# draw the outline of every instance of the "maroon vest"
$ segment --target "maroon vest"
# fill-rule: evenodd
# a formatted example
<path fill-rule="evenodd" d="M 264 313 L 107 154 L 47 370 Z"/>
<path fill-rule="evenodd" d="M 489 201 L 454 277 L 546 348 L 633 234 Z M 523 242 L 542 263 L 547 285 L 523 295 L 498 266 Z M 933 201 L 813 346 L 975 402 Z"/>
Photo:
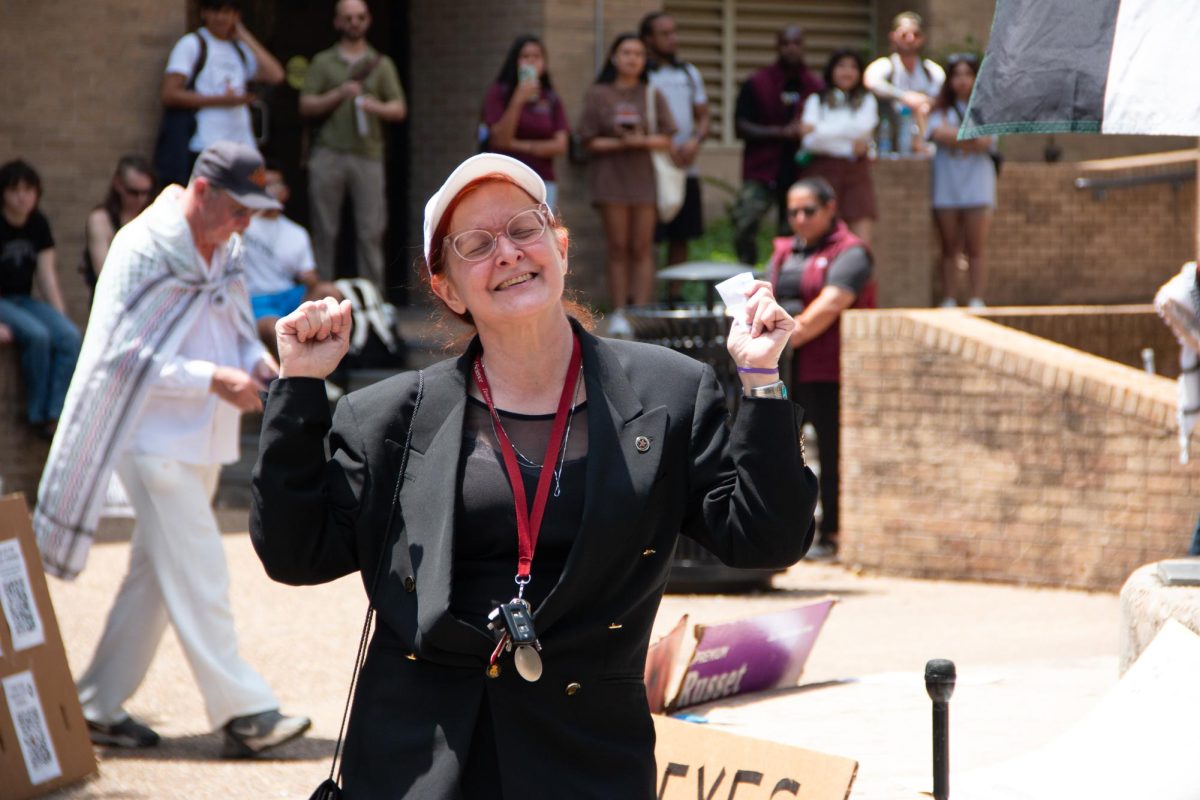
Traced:
<path fill-rule="evenodd" d="M 840 315 L 828 329 L 796 351 L 793 369 L 793 383 L 819 382 L 840 382 Z M 849 230 L 841 219 L 835 221 L 833 229 L 823 240 L 819 248 L 807 258 L 801 275 L 800 295 L 806 307 L 812 303 L 825 287 L 829 267 L 836 257 L 851 247 L 863 247 L 871 257 L 869 247 Z M 794 239 L 790 237 L 779 237 L 774 240 L 775 247 L 770 266 L 769 275 L 773 287 L 777 285 L 782 267 L 790 252 Z M 871 278 L 850 307 L 858 309 L 876 308 L 876 282 Z"/>
<path fill-rule="evenodd" d="M 750 121 L 761 125 L 780 126 L 786 125 L 800 114 L 807 96 L 823 88 L 823 81 L 805 68 L 801 75 L 801 87 L 795 104 L 785 104 L 783 97 L 788 78 L 781 64 L 777 62 L 752 74 L 747 80 L 747 88 L 753 92 L 758 115 Z M 747 141 L 744 146 L 742 178 L 774 185 L 778 179 L 783 158 L 791 158 L 799 145 L 795 142 L 783 142 L 775 140 Z"/>

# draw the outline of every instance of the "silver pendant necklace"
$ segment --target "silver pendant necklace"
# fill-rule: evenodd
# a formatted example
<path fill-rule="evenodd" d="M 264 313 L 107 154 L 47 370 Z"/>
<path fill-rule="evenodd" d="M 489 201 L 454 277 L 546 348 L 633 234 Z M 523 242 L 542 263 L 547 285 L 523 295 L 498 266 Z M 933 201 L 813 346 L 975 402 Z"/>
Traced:
<path fill-rule="evenodd" d="M 558 464 L 554 473 L 555 487 L 553 493 L 555 497 L 561 497 L 561 476 L 566 457 L 573 418 L 577 402 L 580 384 L 583 374 L 580 370 L 572 397 L 572 402 L 569 412 Z M 530 459 L 521 452 L 510 437 L 509 441 L 518 459 L 531 468 L 541 468 L 542 464 L 537 463 Z M 500 440 L 494 417 L 489 414 L 495 441 L 498 446 Z"/>

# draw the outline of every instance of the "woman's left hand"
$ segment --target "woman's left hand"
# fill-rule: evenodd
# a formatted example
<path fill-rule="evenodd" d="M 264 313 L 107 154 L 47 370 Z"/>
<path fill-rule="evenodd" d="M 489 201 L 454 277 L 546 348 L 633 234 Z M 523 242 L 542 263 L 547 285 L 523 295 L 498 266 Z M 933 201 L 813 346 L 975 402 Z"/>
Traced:
<path fill-rule="evenodd" d="M 775 368 L 795 326 L 795 320 L 776 302 L 771 285 L 767 281 L 755 281 L 746 288 L 747 300 L 742 325 L 736 319 L 727 338 L 727 349 L 737 365 L 741 367 L 764 368 Z"/>

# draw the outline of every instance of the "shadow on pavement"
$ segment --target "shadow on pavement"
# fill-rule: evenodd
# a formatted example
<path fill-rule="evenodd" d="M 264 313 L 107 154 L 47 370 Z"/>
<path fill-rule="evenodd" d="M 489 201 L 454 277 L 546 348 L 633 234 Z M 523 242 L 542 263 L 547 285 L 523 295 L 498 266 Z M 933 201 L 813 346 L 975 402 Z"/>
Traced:
<path fill-rule="evenodd" d="M 136 749 L 97 747 L 98 760 L 197 761 L 247 762 L 278 761 L 284 762 L 297 761 L 329 760 L 332 756 L 336 741 L 330 739 L 307 736 L 261 755 L 246 759 L 227 759 L 220 756 L 222 745 L 222 736 L 219 732 L 178 737 L 164 737 L 156 747 Z"/>

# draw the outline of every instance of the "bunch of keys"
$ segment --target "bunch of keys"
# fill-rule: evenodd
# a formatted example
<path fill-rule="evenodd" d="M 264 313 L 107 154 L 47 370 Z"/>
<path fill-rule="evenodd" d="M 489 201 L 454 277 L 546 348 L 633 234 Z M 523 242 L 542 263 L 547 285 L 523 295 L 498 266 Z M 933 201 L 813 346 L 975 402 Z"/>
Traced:
<path fill-rule="evenodd" d="M 518 673 L 525 681 L 536 682 L 541 677 L 543 669 L 539 653 L 541 649 L 533 624 L 530 604 L 520 596 L 495 608 L 489 615 L 488 628 L 500 636 L 490 662 L 495 663 L 501 652 L 513 652 L 514 663 Z"/>

